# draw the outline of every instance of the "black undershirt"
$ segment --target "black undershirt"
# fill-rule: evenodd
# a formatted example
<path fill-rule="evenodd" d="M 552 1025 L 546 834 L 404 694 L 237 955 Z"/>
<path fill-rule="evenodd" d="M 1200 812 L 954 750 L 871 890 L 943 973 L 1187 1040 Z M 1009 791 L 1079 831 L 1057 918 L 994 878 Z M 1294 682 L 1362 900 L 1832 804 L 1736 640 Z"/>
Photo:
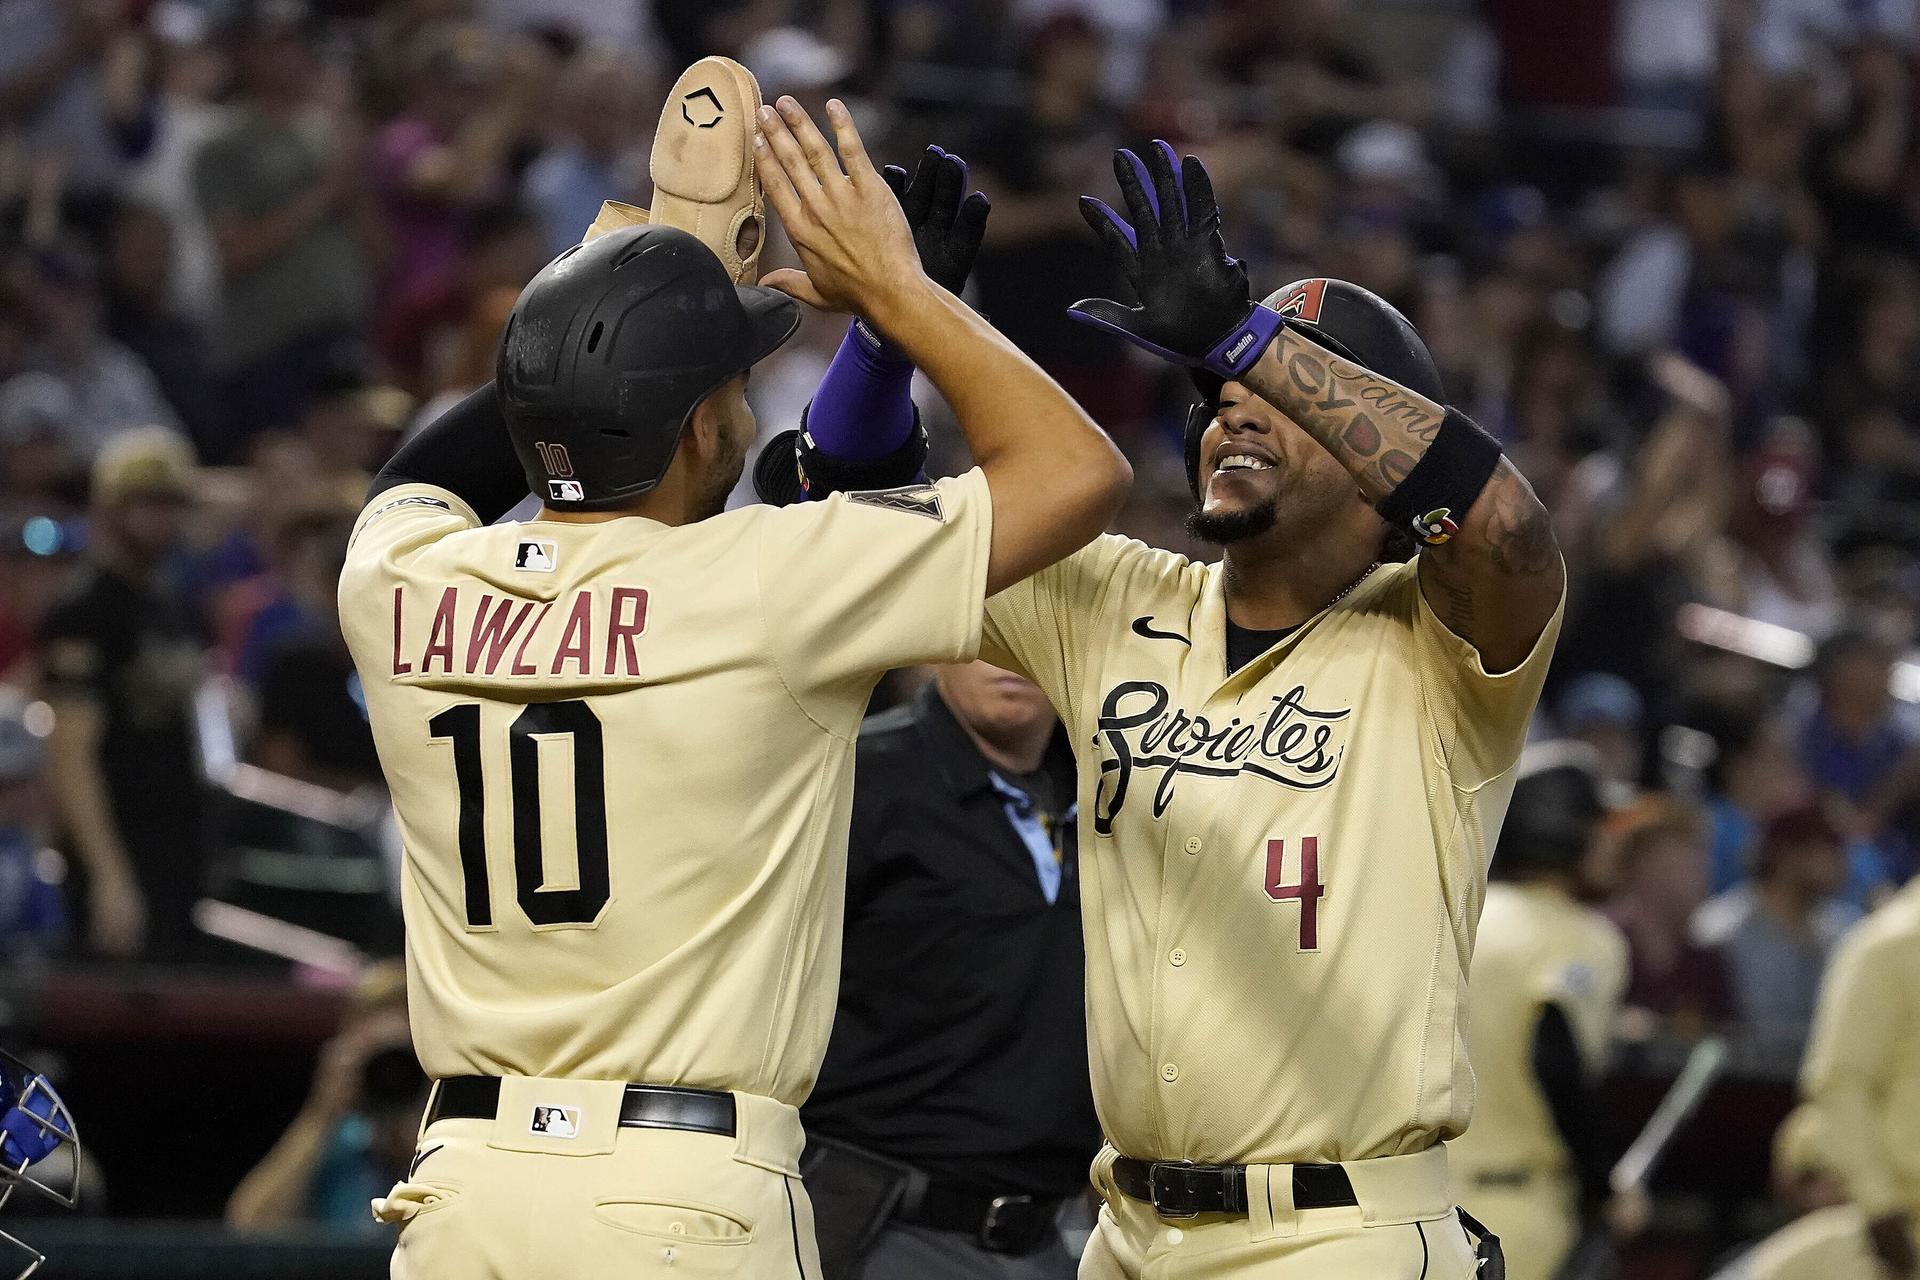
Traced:
<path fill-rule="evenodd" d="M 1300 624 L 1283 628 L 1259 630 L 1242 627 L 1228 619 L 1226 625 L 1227 673 L 1231 675 L 1262 655 L 1296 631 Z"/>
<path fill-rule="evenodd" d="M 1598 1208 L 1608 1194 L 1609 1163 L 1603 1138 L 1593 1118 L 1596 1111 L 1594 1089 L 1589 1081 L 1568 1016 L 1559 1004 L 1546 1004 L 1537 1023 L 1532 1051 L 1532 1066 L 1554 1124 L 1569 1152 L 1578 1182 L 1581 1207 L 1588 1213 Z"/>
<path fill-rule="evenodd" d="M 385 464 L 369 489 L 368 500 L 391 488 L 410 483 L 423 483 L 446 489 L 467 503 L 483 523 L 492 524 L 528 495 L 528 482 L 515 452 L 494 383 L 488 382 L 456 403 L 432 423 L 414 435 Z"/>

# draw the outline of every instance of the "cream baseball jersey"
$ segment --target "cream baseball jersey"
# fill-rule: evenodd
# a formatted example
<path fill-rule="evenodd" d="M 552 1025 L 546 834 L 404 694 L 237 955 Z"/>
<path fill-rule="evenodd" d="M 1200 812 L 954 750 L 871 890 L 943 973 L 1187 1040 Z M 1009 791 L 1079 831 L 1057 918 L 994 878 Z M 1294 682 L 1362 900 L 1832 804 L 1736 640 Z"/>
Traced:
<path fill-rule="evenodd" d="M 1900 1211 L 1920 1219 L 1920 879 L 1913 880 L 1842 939 L 1827 969 L 1803 1067 L 1803 1090 L 1819 1116 L 1825 1151 L 1856 1204 L 1872 1219 Z"/>
<path fill-rule="evenodd" d="M 1078 759 L 1091 1067 L 1099 1115 L 1114 1146 L 1136 1158 L 1259 1163 L 1350 1160 L 1419 1150 L 1464 1129 L 1474 1103 L 1465 1050 L 1465 983 L 1490 850 L 1512 789 L 1512 773 L 1558 629 L 1558 614 L 1523 665 L 1495 677 L 1428 609 L 1411 564 L 1383 566 L 1252 664 L 1227 675 L 1222 570 L 1111 535 L 989 601 L 982 657 L 1031 674 L 1073 731 Z"/>
<path fill-rule="evenodd" d="M 454 494 L 415 484 L 380 493 L 359 519 L 340 586 L 342 624 L 358 668 L 405 848 L 402 885 L 414 1043 L 427 1072 L 611 1079 L 738 1090 L 799 1104 L 809 1091 L 828 1035 L 836 996 L 854 737 L 877 676 L 898 665 L 971 659 L 978 643 L 992 517 L 986 481 L 977 470 L 956 479 L 781 508 L 755 506 L 678 528 L 632 517 L 594 525 L 541 521 L 484 527 Z"/>
<path fill-rule="evenodd" d="M 1496 883 L 1487 889 L 1470 976 L 1473 1000 L 1469 1050 L 1478 1086 L 1478 1103 L 1472 1127 L 1452 1147 L 1456 1172 L 1499 1174 L 1567 1173 L 1568 1155 L 1533 1070 L 1533 1046 L 1540 1015 L 1550 1003 L 1564 1011 L 1589 1074 L 1595 1076 L 1604 1068 L 1606 1048 L 1627 980 L 1627 943 L 1610 921 L 1561 892 L 1546 886 Z"/>

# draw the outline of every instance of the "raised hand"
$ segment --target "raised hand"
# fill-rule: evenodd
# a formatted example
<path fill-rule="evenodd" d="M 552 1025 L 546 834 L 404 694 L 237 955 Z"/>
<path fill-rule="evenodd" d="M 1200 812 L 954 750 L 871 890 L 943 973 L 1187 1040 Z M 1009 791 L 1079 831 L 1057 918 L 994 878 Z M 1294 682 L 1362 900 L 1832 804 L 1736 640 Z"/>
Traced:
<path fill-rule="evenodd" d="M 980 248 L 990 208 L 989 198 L 978 190 L 965 195 L 968 170 L 965 160 L 936 146 L 928 146 L 910 181 L 904 167 L 887 164 L 880 173 L 899 201 L 911 229 L 923 269 L 935 283 L 955 294 L 962 292 Z"/>
<path fill-rule="evenodd" d="M 781 97 L 775 107 L 760 108 L 754 158 L 762 186 L 801 259 L 804 271 L 780 270 L 766 275 L 760 282 L 823 310 L 851 311 L 872 319 L 890 304 L 932 292 L 903 209 L 870 160 L 848 111 L 837 99 L 829 102 L 827 110 L 835 141 L 831 147 L 805 111 L 792 97 Z"/>
<path fill-rule="evenodd" d="M 1252 303 L 1245 266 L 1225 252 L 1216 200 L 1205 167 L 1192 155 L 1182 161 L 1167 142 L 1157 140 L 1143 159 L 1125 148 L 1115 152 L 1114 169 L 1129 216 L 1124 218 L 1096 197 L 1081 196 L 1080 213 L 1124 271 L 1141 303 L 1137 307 L 1102 298 L 1082 300 L 1069 310 L 1074 318 L 1113 332 L 1176 363 L 1204 366 L 1223 378 L 1234 378 L 1251 366 L 1284 325 L 1278 313 Z"/>

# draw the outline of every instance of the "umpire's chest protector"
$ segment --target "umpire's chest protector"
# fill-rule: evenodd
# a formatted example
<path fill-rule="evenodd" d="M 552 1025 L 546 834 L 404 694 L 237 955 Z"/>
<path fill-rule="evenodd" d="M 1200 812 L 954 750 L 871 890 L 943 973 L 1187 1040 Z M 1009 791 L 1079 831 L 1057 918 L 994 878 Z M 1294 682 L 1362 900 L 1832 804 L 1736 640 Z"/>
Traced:
<path fill-rule="evenodd" d="M 1260 658 L 1228 676 L 1222 570 L 1110 537 L 990 601 L 986 656 L 1030 671 L 1072 726 L 1079 763 L 1092 1071 L 1102 1122 L 1120 1151 L 1146 1158 L 1255 1162 L 1350 1160 L 1419 1150 L 1466 1127 L 1474 1093 L 1464 1046 L 1465 980 L 1490 855 L 1559 621 L 1518 669 L 1495 677 L 1423 601 L 1414 564 L 1383 566 Z"/>

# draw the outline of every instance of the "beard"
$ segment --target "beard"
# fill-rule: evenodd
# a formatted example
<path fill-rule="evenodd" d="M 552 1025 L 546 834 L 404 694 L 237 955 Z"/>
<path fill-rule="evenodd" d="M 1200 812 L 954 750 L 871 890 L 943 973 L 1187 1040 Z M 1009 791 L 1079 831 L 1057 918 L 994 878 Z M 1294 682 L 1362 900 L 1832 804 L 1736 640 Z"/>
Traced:
<path fill-rule="evenodd" d="M 737 442 L 729 438 L 725 446 L 729 452 L 715 459 L 713 465 L 702 477 L 693 507 L 693 517 L 696 521 L 708 519 L 724 512 L 728 498 L 738 483 L 743 472 L 746 449 L 744 444 L 734 447 Z"/>
<path fill-rule="evenodd" d="M 1210 514 L 1197 505 L 1188 513 L 1183 522 L 1186 532 L 1199 541 L 1222 547 L 1264 535 L 1276 526 L 1278 518 L 1278 499 L 1270 497 L 1254 505 L 1218 514 Z"/>

